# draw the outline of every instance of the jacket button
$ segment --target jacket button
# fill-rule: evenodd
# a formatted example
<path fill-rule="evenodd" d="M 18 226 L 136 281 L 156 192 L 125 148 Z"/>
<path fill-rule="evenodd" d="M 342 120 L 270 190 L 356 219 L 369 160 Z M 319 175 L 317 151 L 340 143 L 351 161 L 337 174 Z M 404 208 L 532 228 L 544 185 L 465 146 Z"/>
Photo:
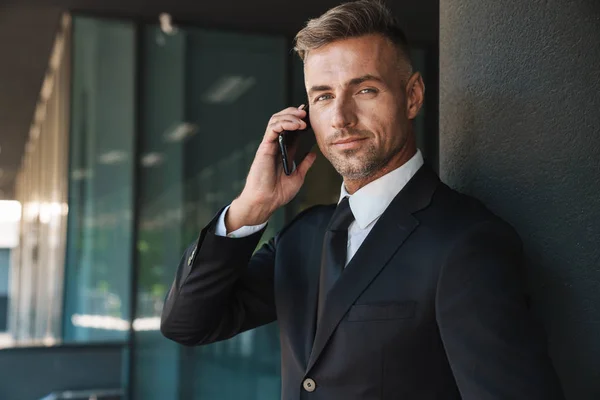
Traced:
<path fill-rule="evenodd" d="M 303 381 L 303 388 L 308 392 L 312 392 L 316 389 L 316 385 L 314 380 L 312 379 L 308 378 Z"/>

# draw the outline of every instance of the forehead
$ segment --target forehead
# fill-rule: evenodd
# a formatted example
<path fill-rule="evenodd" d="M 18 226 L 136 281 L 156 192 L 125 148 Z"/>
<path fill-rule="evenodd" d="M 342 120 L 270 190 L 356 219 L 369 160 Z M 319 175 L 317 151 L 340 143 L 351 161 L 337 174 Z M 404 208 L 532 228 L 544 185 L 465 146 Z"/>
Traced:
<path fill-rule="evenodd" d="M 375 75 L 385 78 L 396 66 L 398 61 L 397 51 L 391 42 L 379 35 L 368 35 L 360 37 L 340 40 L 326 45 L 314 50 L 309 51 L 304 64 L 305 79 L 307 83 L 326 83 L 324 82 L 315 82 L 323 80 L 350 79 L 368 74 Z"/>

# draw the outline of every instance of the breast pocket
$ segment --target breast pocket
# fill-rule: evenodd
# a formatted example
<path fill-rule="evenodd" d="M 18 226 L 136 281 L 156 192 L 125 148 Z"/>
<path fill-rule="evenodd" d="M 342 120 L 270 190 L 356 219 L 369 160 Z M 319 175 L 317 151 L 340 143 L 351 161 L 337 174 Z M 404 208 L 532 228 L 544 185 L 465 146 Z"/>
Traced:
<path fill-rule="evenodd" d="M 406 301 L 404 302 L 391 302 L 381 303 L 361 304 L 353 305 L 349 311 L 348 316 L 348 322 L 371 321 L 389 320 L 415 318 L 416 302 L 412 301 Z"/>

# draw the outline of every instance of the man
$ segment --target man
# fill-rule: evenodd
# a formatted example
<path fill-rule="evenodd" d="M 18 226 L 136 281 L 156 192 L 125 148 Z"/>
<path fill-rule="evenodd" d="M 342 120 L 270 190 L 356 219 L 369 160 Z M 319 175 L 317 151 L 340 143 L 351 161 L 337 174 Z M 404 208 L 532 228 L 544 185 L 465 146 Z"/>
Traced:
<path fill-rule="evenodd" d="M 468 399 L 545 400 L 562 398 L 561 389 L 548 358 L 541 334 L 536 330 L 528 312 L 521 274 L 521 241 L 513 229 L 475 200 L 451 190 L 426 166 L 416 146 L 412 123 L 423 103 L 424 85 L 420 74 L 412 71 L 405 38 L 389 11 L 379 2 L 359 1 L 338 6 L 308 24 L 296 37 L 296 50 L 303 60 L 311 123 L 322 152 L 344 179 L 339 205 L 312 207 L 299 215 L 271 241 L 253 254 L 268 218 L 297 194 L 316 155 L 310 153 L 291 176 L 283 175 L 277 141 L 279 132 L 306 128 L 303 107 L 286 109 L 272 116 L 241 194 L 202 231 L 197 242 L 186 251 L 164 307 L 161 329 L 164 335 L 184 345 L 200 345 L 226 339 L 246 330 L 278 320 L 281 335 L 283 399 Z"/>

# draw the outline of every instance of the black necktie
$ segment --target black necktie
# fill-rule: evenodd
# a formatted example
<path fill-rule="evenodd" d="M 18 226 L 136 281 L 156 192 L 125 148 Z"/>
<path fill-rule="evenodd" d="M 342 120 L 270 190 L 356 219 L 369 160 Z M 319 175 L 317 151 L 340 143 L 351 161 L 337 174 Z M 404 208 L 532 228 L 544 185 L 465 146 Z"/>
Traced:
<path fill-rule="evenodd" d="M 330 221 L 324 237 L 319 286 L 317 322 L 320 321 L 327 295 L 333 285 L 342 273 L 345 266 L 347 253 L 348 231 L 348 227 L 354 220 L 354 216 L 350 208 L 348 197 L 345 197 L 338 205 Z"/>

